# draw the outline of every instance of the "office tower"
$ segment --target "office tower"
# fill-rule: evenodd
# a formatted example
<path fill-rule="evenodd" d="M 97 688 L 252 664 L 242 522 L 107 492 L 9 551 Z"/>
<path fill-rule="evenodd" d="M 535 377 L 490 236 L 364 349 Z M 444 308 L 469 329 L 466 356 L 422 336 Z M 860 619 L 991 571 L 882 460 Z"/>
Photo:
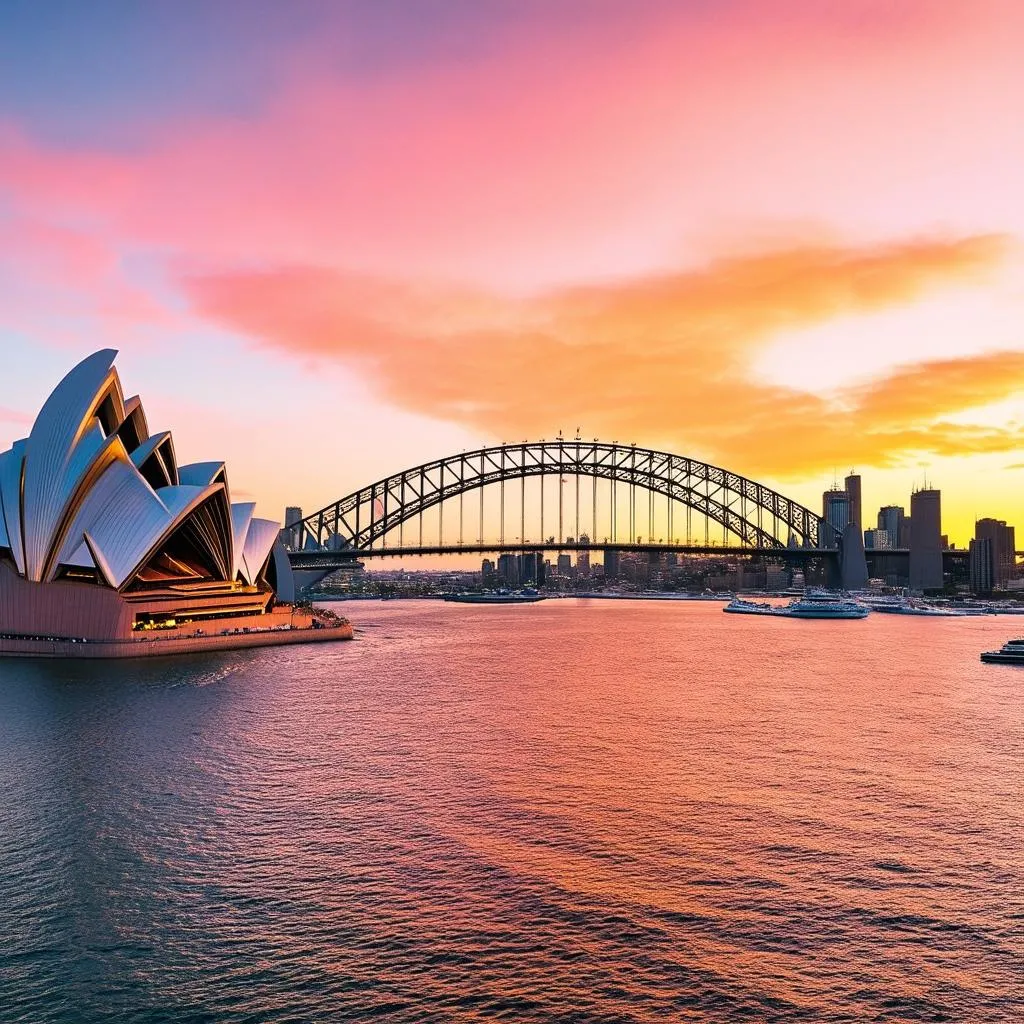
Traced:
<path fill-rule="evenodd" d="M 970 590 L 976 594 L 989 594 L 993 589 L 993 547 L 992 540 L 987 537 L 977 537 L 969 542 L 969 560 Z"/>
<path fill-rule="evenodd" d="M 887 532 L 889 540 L 888 547 L 905 547 L 901 540 L 905 539 L 903 535 L 903 526 L 905 519 L 905 511 L 903 507 L 891 505 L 880 507 L 877 518 L 877 530 Z"/>
<path fill-rule="evenodd" d="M 590 573 L 590 552 L 587 550 L 577 552 L 576 570 L 578 576 L 584 578 L 589 577 Z M 589 544 L 589 536 L 586 534 L 581 534 L 578 541 L 582 544 Z"/>
<path fill-rule="evenodd" d="M 1004 521 L 986 517 L 977 521 L 975 527 L 975 540 L 988 540 L 990 544 L 989 556 L 991 560 L 991 589 L 1005 589 L 1010 580 L 1015 574 L 1015 530 Z"/>
<path fill-rule="evenodd" d="M 845 528 L 850 519 L 850 506 L 849 497 L 845 490 L 831 489 L 823 492 L 823 510 L 822 517 L 835 531 L 837 537 L 842 535 Z"/>
<path fill-rule="evenodd" d="M 845 478 L 844 483 L 849 505 L 849 522 L 853 523 L 860 532 L 863 528 L 861 489 L 861 475 L 852 473 Z"/>
<path fill-rule="evenodd" d="M 482 562 L 481 571 L 481 581 L 484 586 L 488 586 L 493 585 L 495 574 L 495 565 L 493 561 L 485 558 Z"/>
<path fill-rule="evenodd" d="M 897 546 L 909 550 L 912 524 L 910 516 L 905 516 L 900 524 L 899 533 L 899 542 Z"/>
<path fill-rule="evenodd" d="M 291 506 L 285 508 L 284 528 L 279 533 L 280 541 L 287 547 L 294 549 L 299 548 L 301 543 L 301 529 L 299 525 L 303 518 L 301 507 Z"/>
<path fill-rule="evenodd" d="M 619 550 L 609 548 L 604 550 L 604 571 L 606 579 L 617 579 L 620 571 Z"/>
<path fill-rule="evenodd" d="M 887 529 L 868 529 L 863 532 L 865 549 L 873 549 L 871 550 L 886 549 L 892 547 L 890 535 Z"/>
<path fill-rule="evenodd" d="M 559 553 L 557 560 L 557 571 L 559 575 L 568 577 L 572 575 L 572 567 L 571 556 L 567 553 Z"/>
<path fill-rule="evenodd" d="M 507 554 L 500 554 L 497 561 L 497 576 L 502 583 L 508 586 L 516 586 L 520 584 L 519 573 L 519 565 L 515 555 L 506 553 Z"/>
<path fill-rule="evenodd" d="M 520 583 L 538 586 L 543 582 L 543 562 L 541 554 L 536 552 L 528 552 L 520 556 Z"/>
<path fill-rule="evenodd" d="M 940 589 L 943 585 L 943 571 L 941 537 L 941 506 L 940 491 L 936 489 L 923 489 L 913 493 L 911 497 L 909 572 L 910 589 L 918 590 Z"/>

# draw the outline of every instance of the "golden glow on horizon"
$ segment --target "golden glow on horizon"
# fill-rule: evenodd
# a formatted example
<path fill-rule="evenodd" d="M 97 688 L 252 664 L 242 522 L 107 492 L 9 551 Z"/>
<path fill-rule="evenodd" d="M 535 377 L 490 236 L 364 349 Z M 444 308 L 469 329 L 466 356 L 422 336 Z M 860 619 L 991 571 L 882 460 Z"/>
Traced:
<path fill-rule="evenodd" d="M 397 62 L 370 75 L 337 70 L 328 43 L 347 28 L 341 17 L 322 26 L 323 48 L 283 54 L 280 81 L 244 119 L 199 106 L 155 118 L 130 146 L 89 139 L 61 144 L 15 113 L 0 115 L 0 290 L 5 309 L 3 345 L 41 344 L 81 355 L 101 342 L 174 375 L 211 364 L 238 384 L 228 396 L 194 395 L 181 441 L 202 458 L 210 433 L 267 515 L 296 502 L 311 509 L 388 472 L 477 443 L 555 435 L 559 428 L 677 451 L 724 465 L 817 507 L 823 487 L 853 466 L 863 474 L 866 517 L 880 504 L 905 504 L 925 472 L 943 491 L 944 528 L 963 544 L 977 513 L 1021 522 L 1024 367 L 1024 216 L 1017 171 L 1024 164 L 1022 6 L 1007 2 L 819 5 L 788 0 L 743 1 L 697 15 L 685 5 L 650 2 L 639 12 L 603 5 L 568 32 L 552 12 L 522 13 L 477 51 Z M 323 451 L 293 442 L 298 421 L 309 437 L 374 438 L 348 448 L 325 475 Z M 19 397 L 3 394 L 3 434 L 18 437 Z M 280 421 L 254 438 L 250 406 L 257 401 Z M 168 388 L 168 422 L 181 422 L 181 381 Z"/>

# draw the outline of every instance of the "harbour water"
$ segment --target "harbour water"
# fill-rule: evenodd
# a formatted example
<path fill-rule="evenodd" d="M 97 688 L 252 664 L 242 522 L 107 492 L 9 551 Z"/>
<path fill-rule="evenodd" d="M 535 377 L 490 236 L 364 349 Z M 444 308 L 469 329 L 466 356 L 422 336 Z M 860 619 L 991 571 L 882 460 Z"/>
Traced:
<path fill-rule="evenodd" d="M 393 1020 L 398 1021 L 906 1020 L 1003 1021 L 1024 1019 L 1024 669 L 980 664 L 979 651 L 1000 647 L 1016 628 L 1007 618 L 927 619 L 897 616 L 831 622 L 723 615 L 717 603 L 553 600 L 534 605 L 483 607 L 428 601 L 354 602 L 344 608 L 358 629 L 353 643 L 223 653 L 131 664 L 0 661 L 0 1022 Z"/>

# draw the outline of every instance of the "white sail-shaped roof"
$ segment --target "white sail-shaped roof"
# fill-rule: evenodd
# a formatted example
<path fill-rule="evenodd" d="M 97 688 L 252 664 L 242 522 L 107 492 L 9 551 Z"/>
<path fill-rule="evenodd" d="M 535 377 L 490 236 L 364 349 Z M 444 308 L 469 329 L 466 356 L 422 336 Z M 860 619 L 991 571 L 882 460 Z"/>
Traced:
<path fill-rule="evenodd" d="M 26 444 L 22 499 L 22 518 L 26 578 L 36 581 L 42 580 L 50 551 L 76 493 L 84 483 L 85 476 L 105 446 L 107 436 L 97 417 L 99 408 L 106 398 L 112 402 L 113 427 L 123 419 L 124 410 L 117 375 L 112 366 L 116 351 L 107 349 L 96 353 L 81 362 L 64 378 L 46 401 L 35 422 Z"/>
<path fill-rule="evenodd" d="M 212 461 L 178 467 L 170 432 L 150 433 L 140 397 L 124 398 L 111 349 L 88 356 L 63 378 L 45 403 L 28 436 L 0 455 L 0 548 L 13 559 L 20 576 L 41 583 L 54 582 L 67 567 L 95 569 L 109 586 L 122 589 L 140 577 L 148 585 L 177 560 L 194 561 L 201 576 L 234 581 L 240 576 L 255 585 L 278 533 L 277 523 L 253 518 L 254 503 L 231 505 L 224 462 Z"/>
<path fill-rule="evenodd" d="M 211 461 L 212 462 L 194 463 L 178 467 L 179 482 L 183 484 L 196 485 L 206 485 L 214 482 L 220 473 L 224 473 L 226 478 L 225 464 L 221 462 Z"/>
<path fill-rule="evenodd" d="M 24 575 L 25 567 L 21 520 L 21 483 L 23 462 L 26 439 L 15 441 L 12 448 L 0 455 L 0 498 L 9 546 L 19 574 Z"/>
<path fill-rule="evenodd" d="M 87 540 L 101 570 L 111 586 L 118 587 L 122 584 L 167 527 L 169 516 L 168 510 L 130 462 L 118 460 L 105 470 L 80 505 L 56 560 L 58 564 L 71 564 L 81 544 Z"/>
<path fill-rule="evenodd" d="M 250 502 L 234 503 L 231 506 L 233 537 L 233 553 L 232 580 L 236 579 L 242 568 L 242 562 L 246 539 L 252 521 L 256 503 Z"/>
<path fill-rule="evenodd" d="M 165 431 L 150 436 L 131 452 L 131 458 L 134 464 L 153 485 L 153 473 L 159 477 L 159 483 L 154 486 L 166 486 L 178 483 L 173 467 L 167 465 L 162 453 L 171 451 L 170 440 L 171 436 L 169 432 Z"/>
<path fill-rule="evenodd" d="M 280 525 L 274 521 L 254 518 L 250 524 L 244 547 L 241 570 L 247 582 L 254 585 L 260 572 L 267 560 L 280 530 Z"/>

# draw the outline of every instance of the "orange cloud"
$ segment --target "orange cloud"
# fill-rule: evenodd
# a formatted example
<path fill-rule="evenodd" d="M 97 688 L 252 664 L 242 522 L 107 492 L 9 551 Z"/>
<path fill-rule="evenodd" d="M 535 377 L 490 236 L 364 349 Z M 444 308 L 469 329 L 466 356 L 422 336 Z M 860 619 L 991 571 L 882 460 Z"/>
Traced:
<path fill-rule="evenodd" d="M 1021 443 L 1020 431 L 967 427 L 941 421 L 950 414 L 1012 395 L 1024 386 L 1024 353 L 1013 352 L 917 365 L 827 398 L 751 380 L 745 372 L 753 353 L 777 333 L 912 301 L 933 288 L 975 282 L 1001 261 L 1009 242 L 1000 236 L 977 236 L 953 240 L 914 241 L 872 248 L 806 247 L 721 260 L 700 270 L 559 290 L 516 302 L 469 290 L 433 289 L 306 267 L 194 276 L 183 282 L 199 312 L 247 335 L 259 344 L 300 355 L 336 359 L 359 370 L 389 400 L 404 408 L 516 438 L 549 433 L 553 426 L 581 423 L 606 437 L 660 439 L 681 449 L 760 472 L 787 475 L 849 463 L 886 466 L 917 452 L 944 454 L 1005 451 Z M 851 372 L 864 372 L 854 352 L 822 351 L 821 358 L 849 360 Z"/>

